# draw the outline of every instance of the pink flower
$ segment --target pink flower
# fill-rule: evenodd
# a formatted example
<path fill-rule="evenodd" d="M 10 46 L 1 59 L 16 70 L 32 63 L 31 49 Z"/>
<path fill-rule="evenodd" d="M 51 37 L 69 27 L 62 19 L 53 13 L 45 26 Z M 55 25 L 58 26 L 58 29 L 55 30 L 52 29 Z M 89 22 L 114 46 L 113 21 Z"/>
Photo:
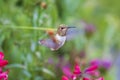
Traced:
<path fill-rule="evenodd" d="M 77 78 L 77 75 L 73 74 L 71 78 L 74 80 L 78 79 Z"/>
<path fill-rule="evenodd" d="M 99 77 L 100 76 L 100 72 L 97 70 L 93 71 L 86 72 L 86 74 L 93 76 Z"/>
<path fill-rule="evenodd" d="M 72 75 L 72 74 L 69 67 L 68 66 L 64 66 L 63 68 L 62 66 L 62 70 L 65 75 L 70 78 Z"/>
<path fill-rule="evenodd" d="M 84 71 L 87 72 L 93 71 L 98 69 L 98 66 L 97 65 L 93 65 L 89 67 Z"/>
<path fill-rule="evenodd" d="M 7 65 L 8 63 L 8 61 L 6 60 L 0 60 L 0 67 L 3 67 Z"/>
<path fill-rule="evenodd" d="M 104 80 L 104 78 L 102 77 L 99 78 L 95 80 Z"/>
<path fill-rule="evenodd" d="M 0 67 L 3 67 L 8 64 L 8 61 L 6 60 L 2 60 L 4 59 L 4 55 L 1 51 L 0 53 Z"/>
<path fill-rule="evenodd" d="M 69 80 L 66 76 L 62 76 L 62 80 Z"/>
<path fill-rule="evenodd" d="M 111 67 L 112 63 L 110 60 L 105 60 L 95 59 L 91 61 L 90 64 L 91 65 L 96 65 L 100 67 L 101 68 L 103 68 L 107 70 L 108 69 Z"/>
<path fill-rule="evenodd" d="M 83 78 L 83 80 L 91 80 L 88 78 Z"/>
<path fill-rule="evenodd" d="M 3 60 L 4 56 L 4 55 L 1 51 L 0 53 L 0 60 Z"/>
<path fill-rule="evenodd" d="M 6 72 L 1 72 L 0 75 L 0 80 L 2 79 L 7 80 L 8 80 L 8 72 L 10 71 L 4 71 Z"/>
<path fill-rule="evenodd" d="M 8 64 L 8 61 L 6 60 L 2 60 L 4 59 L 4 55 L 1 51 L 0 53 L 0 80 L 8 80 L 8 72 L 10 71 L 7 71 L 3 72 L 2 69 L 4 67 Z"/>
<path fill-rule="evenodd" d="M 99 71 L 97 70 L 98 69 L 98 66 L 97 65 L 92 65 L 84 70 L 82 72 L 78 64 L 77 64 L 74 66 L 73 74 L 71 74 L 70 69 L 69 68 L 63 69 L 64 74 L 67 75 L 70 74 L 69 76 L 71 76 L 71 77 L 66 77 L 66 76 L 64 76 L 62 77 L 62 80 L 68 80 L 68 78 L 73 80 L 80 79 L 82 78 L 82 80 L 93 80 L 93 79 L 91 79 L 93 76 L 95 78 L 99 77 Z M 97 79 L 94 79 L 94 80 L 103 80 L 103 78 L 101 77 Z M 88 77 L 90 77 L 88 78 Z M 71 75 L 72 75 L 72 76 Z"/>
<path fill-rule="evenodd" d="M 74 69 L 73 73 L 76 74 L 76 75 L 81 73 L 81 72 L 80 68 L 78 64 L 76 64 L 74 68 Z"/>

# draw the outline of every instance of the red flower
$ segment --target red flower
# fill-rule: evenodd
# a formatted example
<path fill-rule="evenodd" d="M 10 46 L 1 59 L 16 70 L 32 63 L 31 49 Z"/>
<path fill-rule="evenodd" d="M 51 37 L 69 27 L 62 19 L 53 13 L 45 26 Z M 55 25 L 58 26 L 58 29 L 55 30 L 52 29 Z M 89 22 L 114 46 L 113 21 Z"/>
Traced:
<path fill-rule="evenodd" d="M 62 76 L 62 80 L 69 80 L 66 76 Z"/>
<path fill-rule="evenodd" d="M 91 80 L 88 78 L 83 78 L 83 80 Z"/>
<path fill-rule="evenodd" d="M 0 67 L 3 67 L 7 65 L 8 63 L 8 61 L 6 60 L 2 60 L 4 59 L 4 55 L 1 51 L 0 54 Z"/>
<path fill-rule="evenodd" d="M 3 60 L 4 56 L 4 55 L 1 51 L 0 53 L 0 60 Z"/>
<path fill-rule="evenodd" d="M 8 61 L 7 60 L 3 60 L 1 61 L 0 59 L 0 67 L 3 67 L 7 65 L 8 63 Z"/>
<path fill-rule="evenodd" d="M 68 69 L 63 69 L 63 72 L 66 72 L 64 73 L 66 76 L 64 76 L 63 75 L 62 80 L 70 80 L 67 78 L 73 79 L 71 80 L 81 79 L 82 77 L 82 80 L 91 80 L 92 77 L 97 78 L 99 76 L 99 72 L 98 69 L 97 71 L 98 67 L 97 65 L 92 65 L 84 70 L 82 71 L 81 71 L 79 66 L 77 63 L 74 68 L 74 69 L 73 73 L 71 77 L 67 77 L 66 77 L 70 72 L 70 75 L 69 76 L 71 75 L 70 69 L 66 68 Z M 93 79 L 96 80 L 104 80 L 103 77 L 101 77 L 97 79 Z M 89 78 L 88 79 L 88 77 L 89 77 Z"/>
<path fill-rule="evenodd" d="M 93 71 L 86 72 L 86 74 L 93 76 L 99 77 L 100 76 L 100 72 L 97 70 Z"/>
<path fill-rule="evenodd" d="M 4 55 L 1 51 L 0 53 L 0 80 L 8 80 L 8 71 L 3 72 L 2 69 L 2 68 L 8 64 L 8 61 L 6 60 L 2 60 L 4 59 Z"/>
<path fill-rule="evenodd" d="M 65 66 L 66 67 L 62 67 L 62 70 L 65 75 L 70 78 L 72 75 L 72 74 L 69 67 Z"/>
<path fill-rule="evenodd" d="M 89 67 L 84 71 L 87 72 L 94 71 L 98 69 L 98 66 L 96 65 L 94 65 Z"/>
<path fill-rule="evenodd" d="M 74 69 L 73 73 L 76 74 L 76 75 L 81 73 L 81 72 L 80 68 L 78 64 L 76 64 Z"/>
<path fill-rule="evenodd" d="M 104 78 L 102 77 L 99 78 L 95 80 L 104 80 Z"/>
<path fill-rule="evenodd" d="M 0 80 L 5 79 L 3 80 L 8 80 L 8 72 L 10 71 L 6 71 L 4 72 L 0 72 Z"/>
<path fill-rule="evenodd" d="M 106 70 L 110 69 L 110 68 L 112 64 L 111 60 L 105 59 L 99 60 L 101 59 L 95 59 L 91 61 L 90 64 L 91 65 L 96 65 L 100 67 L 98 68 L 102 68 Z"/>

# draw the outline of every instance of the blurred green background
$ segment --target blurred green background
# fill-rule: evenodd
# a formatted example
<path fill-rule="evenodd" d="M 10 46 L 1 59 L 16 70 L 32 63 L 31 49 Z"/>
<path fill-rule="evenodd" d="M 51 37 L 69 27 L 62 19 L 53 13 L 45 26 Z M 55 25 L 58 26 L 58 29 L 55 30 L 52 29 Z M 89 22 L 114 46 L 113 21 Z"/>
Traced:
<path fill-rule="evenodd" d="M 120 74 L 117 73 L 118 69 L 120 72 L 118 65 L 116 67 L 116 59 L 120 52 L 120 9 L 119 5 L 120 1 L 118 0 L 0 0 L 0 51 L 3 51 L 5 54 L 5 59 L 9 60 L 9 65 L 5 68 L 10 70 L 9 75 L 9 80 L 61 80 L 61 76 L 63 75 L 62 70 L 56 65 L 62 65 L 66 64 L 63 62 L 69 62 L 73 67 L 74 65 L 74 60 L 76 60 L 76 56 L 75 58 L 74 55 L 78 55 L 83 51 L 85 52 L 85 56 L 81 58 L 85 59 L 86 63 L 89 63 L 90 60 L 98 58 L 99 59 L 107 59 L 111 60 L 112 64 L 111 68 L 105 72 L 101 70 L 101 74 L 104 76 L 105 80 L 120 80 L 116 78 L 120 76 Z M 86 22 L 94 25 L 95 27 L 95 31 L 91 32 L 89 37 L 85 35 L 83 36 L 78 36 L 78 39 L 70 41 L 69 41 L 59 50 L 54 52 L 47 48 L 38 44 L 38 40 L 49 37 L 44 30 L 39 30 L 20 29 L 17 27 L 30 27 L 35 28 L 33 27 L 46 28 L 57 28 L 59 24 L 64 24 L 77 26 L 79 25 L 81 26 L 80 22 L 81 20 L 86 21 Z M 65 59 L 61 60 L 61 57 Z M 118 62 L 119 63 L 120 59 Z"/>

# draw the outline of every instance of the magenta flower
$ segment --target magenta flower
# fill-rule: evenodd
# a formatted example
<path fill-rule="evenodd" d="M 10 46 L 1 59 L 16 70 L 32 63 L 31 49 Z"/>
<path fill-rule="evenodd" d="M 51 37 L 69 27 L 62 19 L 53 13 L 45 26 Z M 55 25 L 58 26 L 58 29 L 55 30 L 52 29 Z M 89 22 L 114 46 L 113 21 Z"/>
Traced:
<path fill-rule="evenodd" d="M 6 60 L 0 60 L 0 67 L 3 67 L 7 65 L 8 63 L 8 61 Z"/>
<path fill-rule="evenodd" d="M 83 80 L 91 80 L 89 78 L 85 78 L 84 76 Z"/>
<path fill-rule="evenodd" d="M 83 77 L 83 80 L 88 80 L 90 79 L 86 77 L 88 76 L 95 76 L 96 75 L 92 75 L 96 73 L 96 70 L 99 68 L 95 65 L 91 66 L 82 71 L 81 72 L 80 68 L 78 64 L 76 64 L 74 69 L 72 78 L 74 78 L 74 80 L 78 77 L 81 77 L 79 78 Z M 86 74 L 87 76 L 85 76 Z"/>
<path fill-rule="evenodd" d="M 74 69 L 72 74 L 72 76 L 71 75 L 70 69 L 67 69 L 67 72 L 66 71 L 64 71 L 64 68 L 63 71 L 65 75 L 68 75 L 70 73 L 70 75 L 69 76 L 71 76 L 71 77 L 67 77 L 67 76 L 65 76 L 62 78 L 62 80 L 67 80 L 70 79 L 71 80 L 72 79 L 72 80 L 76 80 L 76 79 L 82 79 L 82 80 L 103 80 L 103 78 L 101 77 L 97 79 L 93 79 L 93 76 L 94 76 L 94 78 L 96 77 L 96 78 L 99 77 L 99 71 L 97 70 L 98 69 L 98 66 L 97 65 L 93 65 L 85 69 L 85 70 L 81 71 L 80 67 L 79 66 L 78 64 L 75 64 Z M 66 73 L 65 73 L 66 72 Z"/>
<path fill-rule="evenodd" d="M 94 66 L 91 66 L 86 69 L 85 68 L 85 72 L 90 72 L 95 70 L 99 68 L 98 67 L 97 65 L 92 65 Z"/>
<path fill-rule="evenodd" d="M 6 71 L 4 72 L 0 72 L 0 80 L 2 79 L 7 80 L 8 80 L 8 72 L 10 71 Z"/>
<path fill-rule="evenodd" d="M 104 78 L 102 77 L 99 78 L 95 80 L 104 80 Z"/>
<path fill-rule="evenodd" d="M 96 71 L 92 71 L 86 72 L 86 73 L 93 76 L 99 77 L 100 73 L 98 70 L 94 70 Z"/>
<path fill-rule="evenodd" d="M 6 60 L 2 60 L 4 59 L 4 55 L 1 51 L 0 53 L 0 67 L 3 67 L 8 64 L 8 61 Z"/>
<path fill-rule="evenodd" d="M 63 68 L 62 66 L 62 70 L 65 75 L 70 78 L 71 78 L 72 74 L 69 67 L 68 66 L 64 66 Z"/>
<path fill-rule="evenodd" d="M 74 69 L 73 73 L 76 74 L 76 75 L 81 73 L 81 72 L 80 68 L 78 64 L 76 64 L 74 68 Z"/>
<path fill-rule="evenodd" d="M 112 63 L 110 60 L 105 60 L 95 59 L 91 61 L 90 64 L 91 65 L 96 65 L 100 67 L 98 68 L 102 68 L 107 70 L 111 67 Z"/>
<path fill-rule="evenodd" d="M 105 80 L 103 79 L 105 78 L 101 77 L 97 79 L 92 79 L 95 80 Z M 92 80 L 88 78 L 87 78 L 83 78 L 83 80 Z"/>
<path fill-rule="evenodd" d="M 6 60 L 2 60 L 4 59 L 4 55 L 1 51 L 0 53 L 0 80 L 8 80 L 8 72 L 10 71 L 7 71 L 3 72 L 2 69 L 4 67 L 8 64 L 8 61 Z"/>
<path fill-rule="evenodd" d="M 69 80 L 66 76 L 62 76 L 62 80 Z"/>

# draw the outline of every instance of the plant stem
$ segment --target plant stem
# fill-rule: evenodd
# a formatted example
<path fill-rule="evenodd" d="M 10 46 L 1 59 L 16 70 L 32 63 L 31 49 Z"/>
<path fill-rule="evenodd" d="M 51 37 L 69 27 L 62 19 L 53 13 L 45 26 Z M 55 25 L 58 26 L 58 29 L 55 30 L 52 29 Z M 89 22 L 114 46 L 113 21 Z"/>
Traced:
<path fill-rule="evenodd" d="M 25 29 L 38 30 L 55 30 L 57 29 L 51 28 L 45 28 L 33 27 L 15 27 L 13 28 L 21 29 Z"/>

